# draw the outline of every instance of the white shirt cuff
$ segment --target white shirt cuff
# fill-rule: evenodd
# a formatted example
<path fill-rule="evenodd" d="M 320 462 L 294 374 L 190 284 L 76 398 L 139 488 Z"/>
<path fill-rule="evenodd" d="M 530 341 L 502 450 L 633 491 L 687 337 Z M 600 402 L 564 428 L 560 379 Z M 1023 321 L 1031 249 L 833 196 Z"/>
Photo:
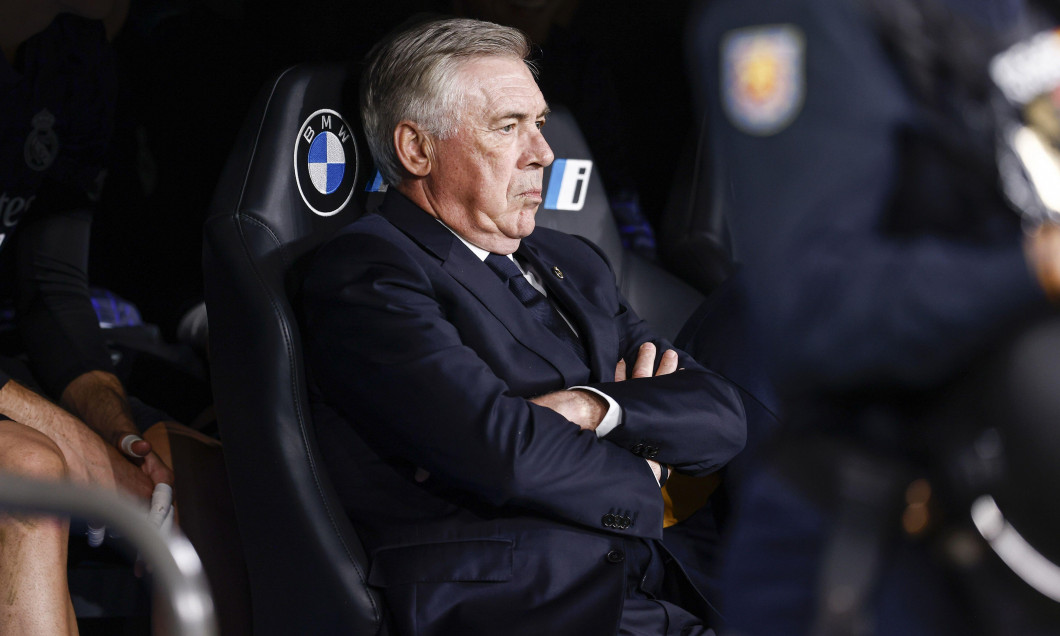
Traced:
<path fill-rule="evenodd" d="M 597 394 L 605 400 L 608 405 L 608 409 L 601 421 L 595 430 L 597 437 L 602 438 L 608 434 L 620 423 L 622 414 L 621 408 L 615 400 L 606 394 L 594 388 L 583 386 L 575 386 L 570 388 L 587 391 Z"/>

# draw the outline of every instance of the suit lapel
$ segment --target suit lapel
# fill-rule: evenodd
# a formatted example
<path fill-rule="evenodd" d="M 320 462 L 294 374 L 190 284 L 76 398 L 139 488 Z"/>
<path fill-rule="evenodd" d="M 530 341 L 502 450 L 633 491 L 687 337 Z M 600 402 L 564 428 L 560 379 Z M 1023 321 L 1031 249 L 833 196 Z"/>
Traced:
<path fill-rule="evenodd" d="M 556 300 L 574 323 L 589 355 L 592 379 L 613 380 L 615 360 L 609 358 L 617 353 L 618 341 L 612 317 L 587 299 L 578 289 L 576 280 L 572 280 L 569 276 L 577 276 L 580 270 L 572 271 L 559 266 L 557 259 L 549 258 L 542 247 L 531 236 L 523 240 L 517 253 L 534 266 L 550 296 Z M 556 274 L 557 269 L 563 277 Z"/>
<path fill-rule="evenodd" d="M 500 321 L 518 342 L 544 359 L 562 375 L 565 384 L 569 385 L 586 381 L 584 365 L 573 351 L 530 313 L 492 270 L 473 253 L 448 229 L 397 191 L 387 194 L 379 212 L 400 230 L 441 261 L 441 267 L 480 301 L 487 311 Z"/>

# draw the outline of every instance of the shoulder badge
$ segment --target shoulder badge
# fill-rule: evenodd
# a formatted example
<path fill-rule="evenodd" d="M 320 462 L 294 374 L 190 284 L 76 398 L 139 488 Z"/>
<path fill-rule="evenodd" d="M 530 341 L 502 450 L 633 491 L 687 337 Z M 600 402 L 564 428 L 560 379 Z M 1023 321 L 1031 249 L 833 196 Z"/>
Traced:
<path fill-rule="evenodd" d="M 316 214 L 323 216 L 331 216 L 342 210 L 352 198 L 358 167 L 357 147 L 349 126 L 340 114 L 332 110 L 323 109 L 315 112 L 306 119 L 300 129 L 294 152 L 294 170 L 299 191 L 306 205 Z"/>
<path fill-rule="evenodd" d="M 802 105 L 805 93 L 805 42 L 802 30 L 792 24 L 759 26 L 730 31 L 721 40 L 723 107 L 730 121 L 739 129 L 753 135 L 766 136 L 780 132 L 794 120 Z"/>

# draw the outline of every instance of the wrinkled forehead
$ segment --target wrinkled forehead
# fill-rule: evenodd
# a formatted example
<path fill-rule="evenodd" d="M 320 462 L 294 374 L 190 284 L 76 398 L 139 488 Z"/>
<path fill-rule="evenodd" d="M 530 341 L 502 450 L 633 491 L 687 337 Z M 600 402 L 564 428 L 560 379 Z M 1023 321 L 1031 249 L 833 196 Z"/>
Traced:
<path fill-rule="evenodd" d="M 465 115 L 493 117 L 517 114 L 535 117 L 547 110 L 547 104 L 530 69 L 522 59 L 517 57 L 483 56 L 469 59 L 461 64 L 455 75 L 453 88 L 461 94 Z"/>

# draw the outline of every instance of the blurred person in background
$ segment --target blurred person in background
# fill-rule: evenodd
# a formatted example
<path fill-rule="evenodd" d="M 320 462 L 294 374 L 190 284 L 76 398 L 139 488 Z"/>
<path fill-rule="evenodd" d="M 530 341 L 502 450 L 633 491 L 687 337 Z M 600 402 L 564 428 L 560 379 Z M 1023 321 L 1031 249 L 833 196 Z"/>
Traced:
<path fill-rule="evenodd" d="M 199 450 L 219 459 L 219 444 L 176 424 L 164 413 L 127 396 L 115 371 L 88 288 L 88 250 L 92 213 L 105 181 L 104 158 L 114 124 L 115 76 L 108 40 L 122 24 L 128 7 L 126 0 L 17 0 L 0 5 L 0 207 L 0 285 L 6 298 L 15 298 L 18 342 L 5 342 L 0 361 L 0 470 L 38 479 L 77 482 L 84 485 L 120 491 L 147 503 L 158 485 L 174 485 L 169 436 L 177 432 Z M 0 519 L 0 596 L 0 632 L 15 634 L 70 634 L 78 632 L 67 584 L 68 521 L 8 514 Z"/>
<path fill-rule="evenodd" d="M 953 387 L 1025 320 L 1050 311 L 1046 298 L 1056 294 L 1056 225 L 1035 222 L 1029 235 L 998 169 L 999 97 L 988 71 L 992 57 L 1050 24 L 1015 0 L 779 1 L 714 0 L 702 3 L 691 26 L 690 42 L 700 107 L 707 113 L 734 250 L 741 255 L 752 320 L 769 358 L 769 369 L 785 401 L 786 421 L 758 467 L 743 485 L 724 565 L 722 611 L 733 634 L 947 634 L 1052 632 L 1012 606 L 997 590 L 977 596 L 968 593 L 940 536 L 936 504 L 947 470 L 941 449 L 983 426 L 971 416 L 950 429 L 940 423 Z"/>

